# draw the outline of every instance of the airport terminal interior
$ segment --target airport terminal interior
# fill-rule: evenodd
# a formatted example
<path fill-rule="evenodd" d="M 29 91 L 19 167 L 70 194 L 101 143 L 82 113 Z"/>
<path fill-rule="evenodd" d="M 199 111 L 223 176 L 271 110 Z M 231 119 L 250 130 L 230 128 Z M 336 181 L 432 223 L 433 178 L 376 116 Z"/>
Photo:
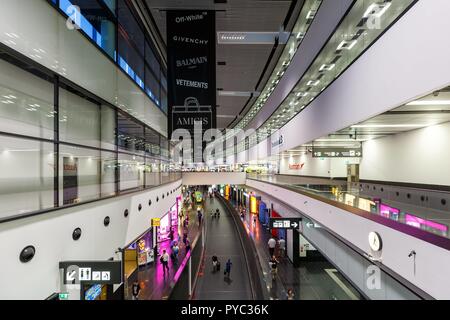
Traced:
<path fill-rule="evenodd" d="M 450 87 L 449 0 L 0 0 L 0 300 L 175 300 L 179 301 L 232 300 L 244 301 L 300 300 L 450 300 Z"/>

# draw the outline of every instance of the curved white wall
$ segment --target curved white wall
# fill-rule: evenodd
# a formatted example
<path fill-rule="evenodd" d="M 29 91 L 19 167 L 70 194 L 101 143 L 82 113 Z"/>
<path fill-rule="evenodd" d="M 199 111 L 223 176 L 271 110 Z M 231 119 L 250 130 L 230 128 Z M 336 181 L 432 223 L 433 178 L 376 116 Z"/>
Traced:
<path fill-rule="evenodd" d="M 378 253 L 371 252 L 368 240 L 369 233 L 374 231 L 380 234 L 383 244 L 381 256 L 383 264 L 404 278 L 436 299 L 450 299 L 450 275 L 447 271 L 450 267 L 450 252 L 445 249 L 375 222 L 326 203 L 271 184 L 253 180 L 247 180 L 246 186 L 260 190 L 304 213 L 309 217 L 338 235 L 364 252 L 377 256 Z M 408 256 L 412 249 L 416 251 L 416 271 L 414 274 L 414 260 Z M 374 296 L 377 297 L 377 292 L 373 292 Z M 349 263 L 348 268 L 353 267 Z"/>
<path fill-rule="evenodd" d="M 117 249 L 126 246 L 151 227 L 151 219 L 163 217 L 176 202 L 176 197 L 181 194 L 181 188 L 170 195 L 171 191 L 181 186 L 181 180 L 151 190 L 92 203 L 72 208 L 58 210 L 54 212 L 28 218 L 0 224 L 0 250 L 2 254 L 2 261 L 0 269 L 0 300 L 9 299 L 25 300 L 30 299 L 41 300 L 60 290 L 59 262 L 71 260 L 106 260 L 112 257 L 120 259 L 115 253 Z M 28 263 L 20 263 L 19 256 L 21 250 L 29 245 L 33 245 L 36 249 L 36 256 Z M 76 241 L 72 240 L 72 232 L 77 228 L 82 228 L 82 235 L 80 240 Z M 106 216 L 110 216 L 111 222 L 108 228 L 104 226 L 103 221 Z M 128 218 L 123 217 L 126 209 L 130 210 Z M 142 211 L 137 211 L 140 203 L 143 207 Z M 147 205 L 152 199 L 152 206 Z M 160 201 L 155 201 L 158 196 Z"/>

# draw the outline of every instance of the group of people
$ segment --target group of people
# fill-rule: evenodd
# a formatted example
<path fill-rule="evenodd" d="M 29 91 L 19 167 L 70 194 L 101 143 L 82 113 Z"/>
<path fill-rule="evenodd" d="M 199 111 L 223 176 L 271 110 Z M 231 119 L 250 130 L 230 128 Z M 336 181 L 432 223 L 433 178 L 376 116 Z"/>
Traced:
<path fill-rule="evenodd" d="M 219 261 L 217 256 L 213 254 L 212 259 L 213 273 L 220 271 L 221 266 L 220 261 Z M 227 263 L 225 264 L 224 273 L 225 279 L 228 280 L 230 279 L 231 270 L 232 264 L 231 259 L 228 259 Z"/>
<path fill-rule="evenodd" d="M 278 266 L 280 262 L 279 259 L 282 259 L 285 257 L 286 251 L 286 242 L 284 238 L 280 238 L 278 241 L 273 237 L 271 237 L 268 242 L 268 245 L 270 257 L 269 264 L 271 272 L 272 277 L 272 281 L 275 281 L 278 273 Z M 295 295 L 293 289 L 291 288 L 286 291 L 286 296 L 288 300 L 294 300 Z M 278 245 L 278 254 L 279 260 L 276 258 L 275 252 Z"/>
<path fill-rule="evenodd" d="M 273 237 L 271 237 L 268 242 L 269 253 L 271 257 L 275 255 L 275 251 L 278 245 L 278 255 L 280 258 L 284 258 L 285 257 L 286 249 L 286 242 L 284 238 L 279 239 L 278 241 Z"/>

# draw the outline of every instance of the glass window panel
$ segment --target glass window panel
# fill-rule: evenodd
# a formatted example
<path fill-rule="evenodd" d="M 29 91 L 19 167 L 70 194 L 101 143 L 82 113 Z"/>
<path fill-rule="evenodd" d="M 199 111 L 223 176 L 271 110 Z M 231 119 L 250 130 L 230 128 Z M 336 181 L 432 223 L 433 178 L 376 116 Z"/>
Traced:
<path fill-rule="evenodd" d="M 61 88 L 60 91 L 60 114 L 59 118 L 60 136 L 60 141 L 68 142 L 95 147 L 100 147 L 100 106 L 88 100 L 66 90 Z"/>
<path fill-rule="evenodd" d="M 106 5 L 111 11 L 115 16 L 116 9 L 116 5 L 117 5 L 116 1 L 118 0 L 101 0 L 99 1 L 103 1 Z"/>
<path fill-rule="evenodd" d="M 59 162 L 60 186 L 59 194 L 60 198 L 60 205 L 68 205 L 96 199 L 100 198 L 101 189 L 100 182 L 100 173 L 101 155 L 99 150 L 94 150 L 69 146 L 62 144 L 60 146 Z"/>
<path fill-rule="evenodd" d="M 170 182 L 170 178 L 169 171 L 170 166 L 168 162 L 166 161 L 161 161 L 161 167 L 160 165 L 161 175 L 161 183 L 164 184 Z"/>
<path fill-rule="evenodd" d="M 120 153 L 119 156 L 120 180 L 120 191 L 132 189 L 144 187 L 144 170 L 145 162 L 143 157 Z"/>
<path fill-rule="evenodd" d="M 54 139 L 54 122 L 53 118 L 54 102 L 53 100 L 54 94 L 53 84 L 19 68 L 3 60 L 0 60 L 0 131 L 50 139 Z"/>
<path fill-rule="evenodd" d="M 116 194 L 116 174 L 117 162 L 115 153 L 111 152 L 102 151 L 101 154 L 101 196 L 104 197 L 108 196 L 112 196 Z"/>
<path fill-rule="evenodd" d="M 145 88 L 147 93 L 150 97 L 150 98 L 156 102 L 159 107 L 160 104 L 160 86 L 159 82 L 155 77 L 153 73 L 151 72 L 149 68 L 146 68 L 145 79 Z"/>
<path fill-rule="evenodd" d="M 7 217 L 50 208 L 54 207 L 54 146 L 52 143 L 9 137 L 0 135 L 0 220 Z"/>
<path fill-rule="evenodd" d="M 78 24 L 82 31 L 113 59 L 115 58 L 115 50 L 116 46 L 115 39 L 115 23 L 110 18 L 111 14 L 108 10 L 101 6 L 97 0 L 60 0 L 60 9 L 70 17 L 77 17 L 74 21 Z M 78 18 L 74 6 L 77 6 L 80 10 L 81 15 Z M 106 1 L 111 3 L 112 5 L 113 1 Z"/>
<path fill-rule="evenodd" d="M 160 169 L 160 161 L 156 159 L 150 158 L 146 158 L 145 173 L 145 183 L 146 187 L 157 186 L 161 184 Z"/>
<path fill-rule="evenodd" d="M 167 92 L 165 90 L 161 90 L 161 110 L 167 114 L 167 103 L 168 105 L 167 98 Z"/>
<path fill-rule="evenodd" d="M 151 44 L 149 44 L 146 40 L 145 45 L 145 59 L 150 68 L 157 77 L 159 79 L 157 79 L 159 82 L 160 68 L 160 64 L 155 54 L 155 50 L 153 48 Z"/>
<path fill-rule="evenodd" d="M 144 62 L 143 57 L 139 55 L 137 51 L 129 42 L 125 37 L 122 32 L 119 32 L 119 60 L 119 65 L 134 81 L 138 86 L 144 89 Z"/>
<path fill-rule="evenodd" d="M 160 154 L 160 135 L 151 129 L 150 128 L 146 128 L 145 133 L 145 141 L 146 145 L 145 149 L 146 155 L 151 156 L 156 156 Z"/>
<path fill-rule="evenodd" d="M 118 34 L 119 60 L 119 65 L 143 90 L 145 88 L 144 83 L 144 55 L 145 39 L 144 34 L 125 1 L 119 1 L 118 6 L 118 12 L 119 30 Z"/>
<path fill-rule="evenodd" d="M 102 105 L 101 110 L 101 148 L 106 149 L 115 150 L 116 140 L 116 114 L 115 110 L 107 106 Z"/>
<path fill-rule="evenodd" d="M 119 150 L 124 151 L 135 153 L 143 154 L 145 150 L 145 146 L 144 129 L 142 125 L 138 123 L 127 117 L 120 112 L 118 115 L 118 132 Z"/>
<path fill-rule="evenodd" d="M 168 141 L 165 137 L 161 137 L 160 143 L 160 147 L 161 157 L 162 158 L 167 160 L 169 156 L 169 145 Z"/>
<path fill-rule="evenodd" d="M 118 20 L 122 30 L 120 30 L 123 36 L 126 40 L 130 46 L 134 46 L 138 54 L 142 57 L 144 57 L 144 53 L 145 39 L 144 34 L 127 4 L 126 1 L 118 1 Z M 118 43 L 121 44 L 121 42 Z"/>

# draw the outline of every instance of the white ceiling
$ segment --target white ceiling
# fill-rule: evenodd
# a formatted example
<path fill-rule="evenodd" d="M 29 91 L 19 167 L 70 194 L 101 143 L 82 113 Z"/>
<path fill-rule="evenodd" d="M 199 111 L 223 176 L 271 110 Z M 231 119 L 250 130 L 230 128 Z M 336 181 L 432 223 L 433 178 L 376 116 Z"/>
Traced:
<path fill-rule="evenodd" d="M 166 11 L 172 9 L 193 9 L 216 10 L 216 31 L 248 31 L 275 32 L 279 31 L 285 20 L 292 2 L 298 3 L 298 0 L 229 0 L 224 4 L 215 4 L 213 0 L 146 0 L 147 5 L 157 25 L 163 39 L 166 40 Z M 226 91 L 238 91 L 249 92 L 258 91 L 256 86 L 273 49 L 273 45 L 232 45 L 217 45 L 217 61 L 226 62 L 225 66 L 217 66 L 217 88 L 221 88 Z M 218 114 L 217 123 L 220 129 L 226 128 L 241 111 L 248 101 L 249 97 L 217 96 Z M 271 66 L 267 69 L 269 74 L 284 46 L 278 46 Z M 264 78 L 259 87 L 264 86 L 266 80 Z"/>

